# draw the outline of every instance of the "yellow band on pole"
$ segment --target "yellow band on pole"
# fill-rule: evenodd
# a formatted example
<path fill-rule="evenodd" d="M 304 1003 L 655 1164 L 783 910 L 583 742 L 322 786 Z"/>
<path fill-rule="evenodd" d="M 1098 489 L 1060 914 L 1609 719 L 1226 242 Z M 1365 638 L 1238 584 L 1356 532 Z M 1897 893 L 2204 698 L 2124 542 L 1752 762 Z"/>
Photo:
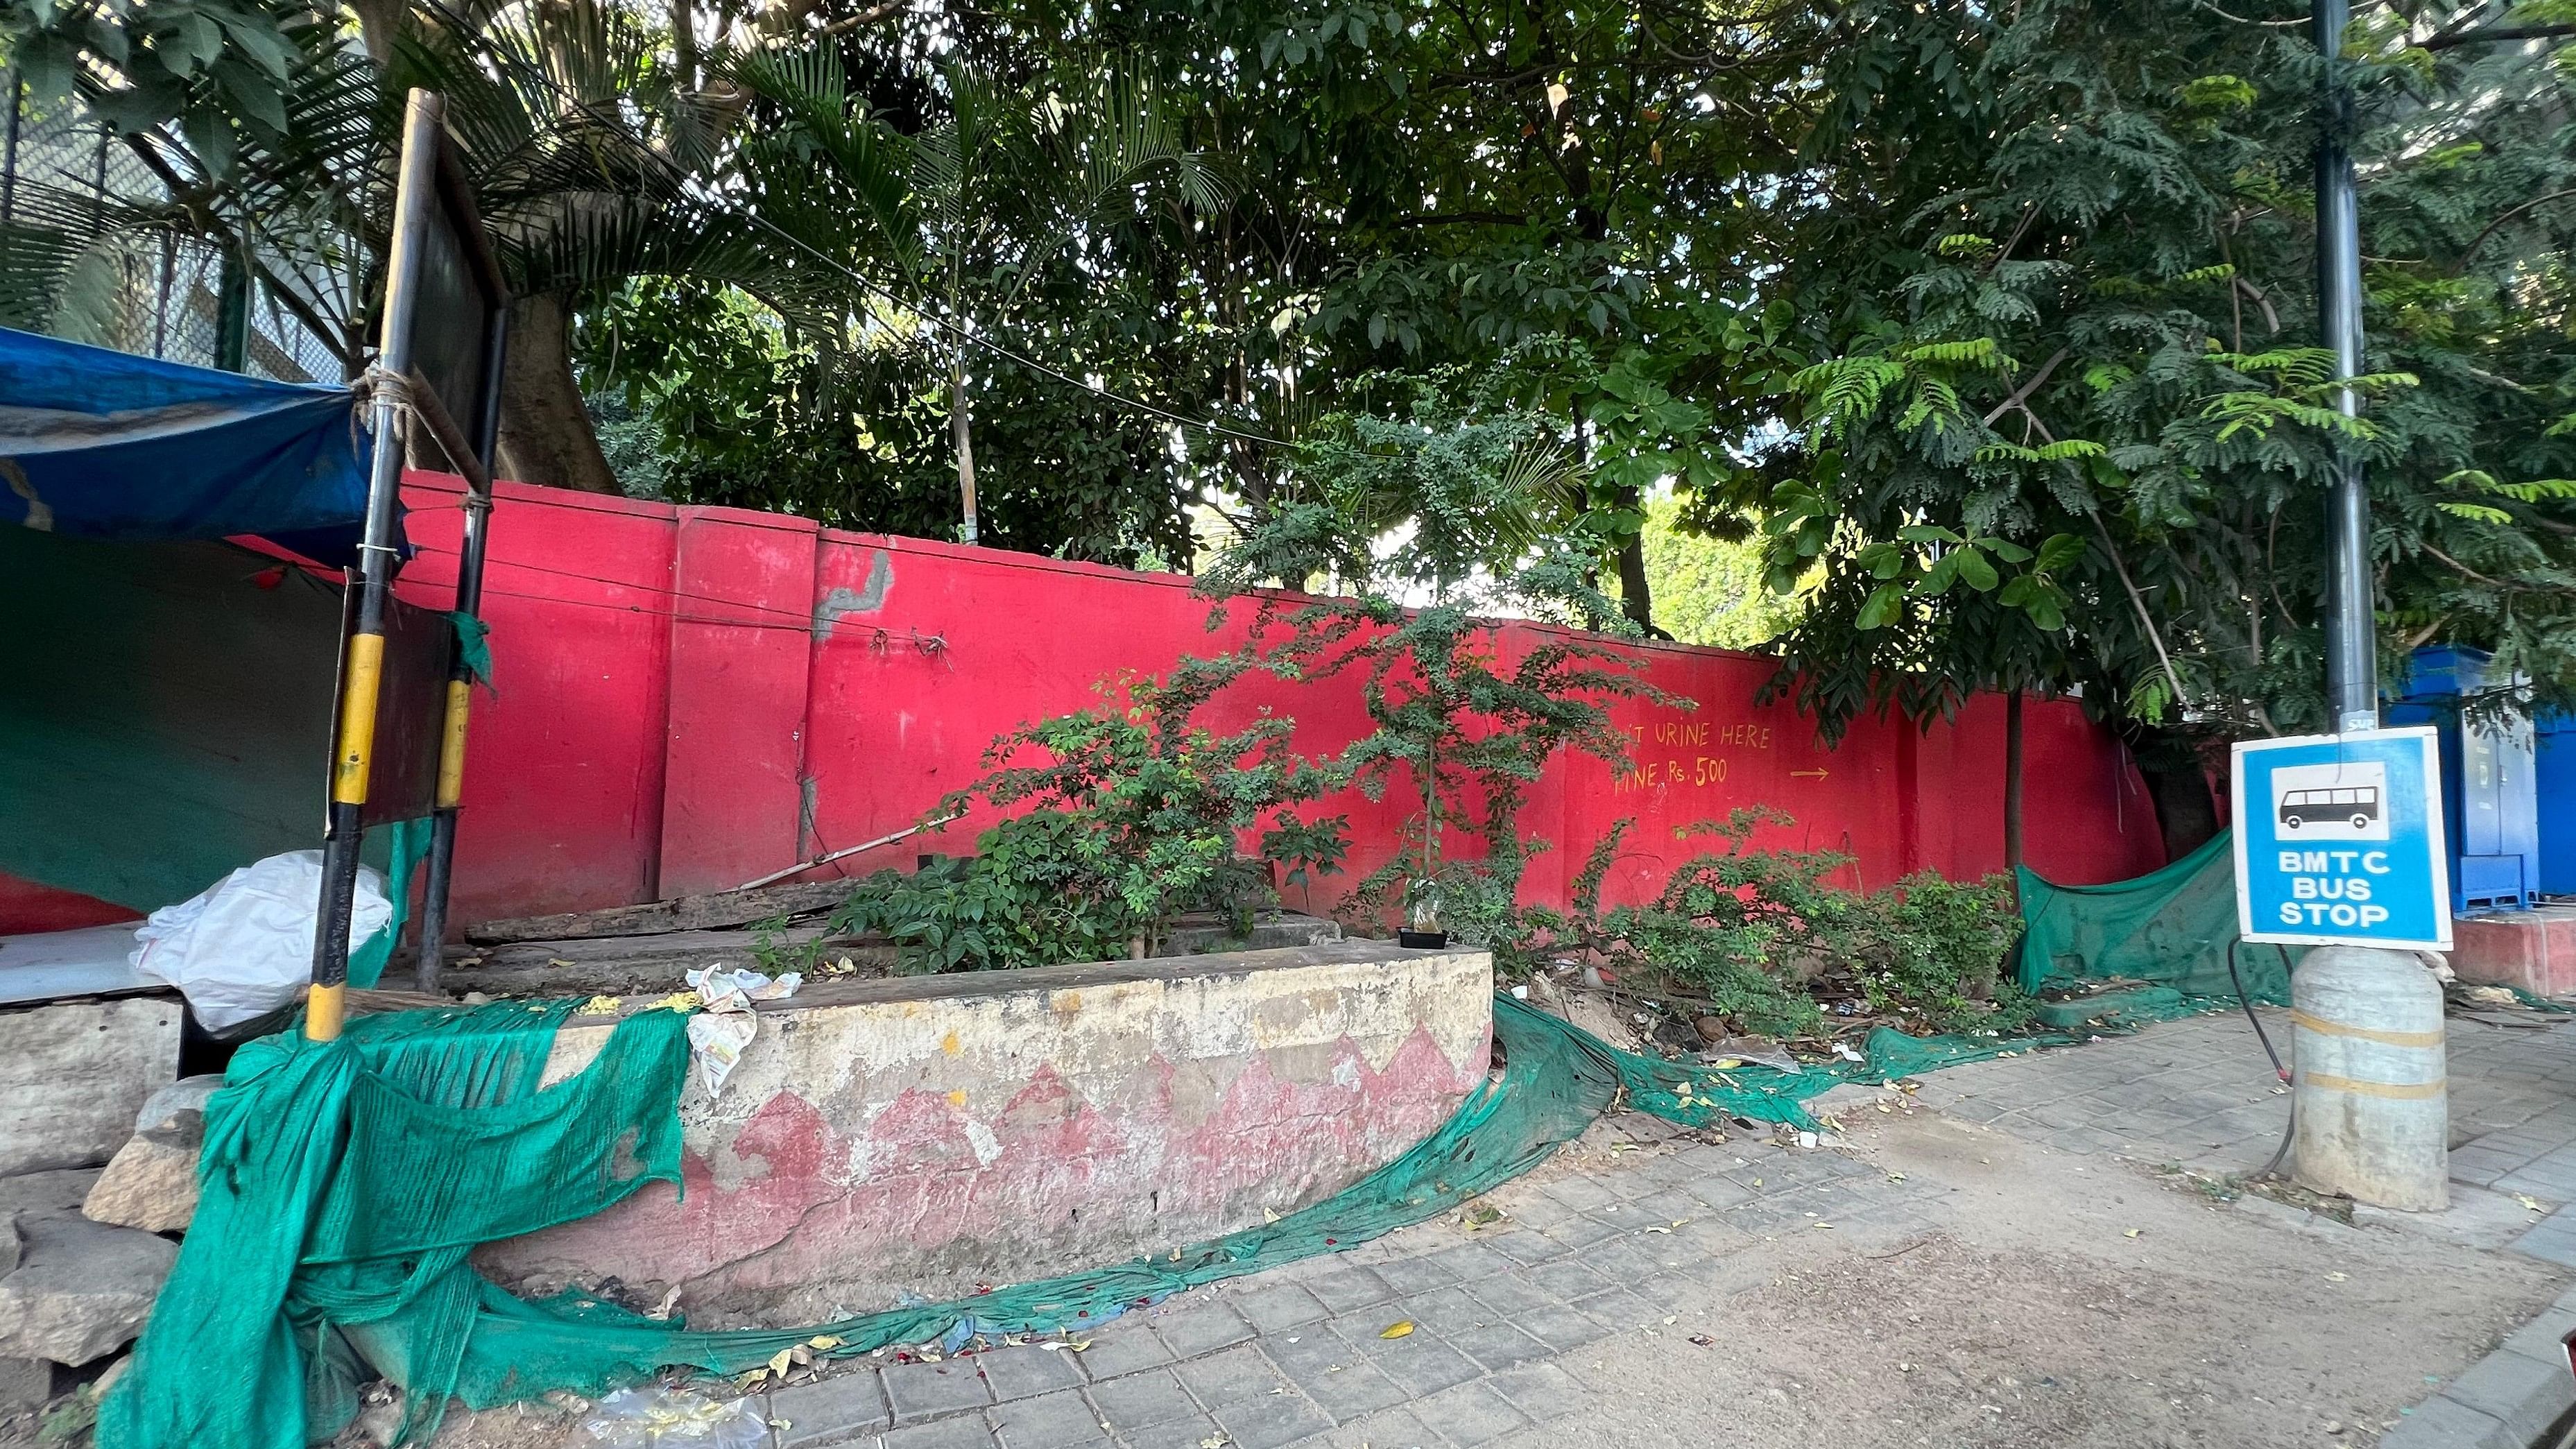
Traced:
<path fill-rule="evenodd" d="M 345 985 L 335 983 L 329 985 L 315 984 L 309 989 L 304 1034 L 309 1041 L 333 1041 L 340 1037 L 345 1016 Z"/>
<path fill-rule="evenodd" d="M 2291 1019 L 2295 1027 L 2327 1035 L 2341 1036 L 2409 1049 L 2429 1049 L 2443 1047 L 2445 1039 L 2443 1032 L 2406 1032 L 2363 1027 L 2321 1019 L 2302 1011 L 2293 1010 Z"/>
<path fill-rule="evenodd" d="M 357 633 L 350 638 L 332 791 L 335 804 L 363 805 L 368 797 L 371 749 L 374 737 L 385 639 L 381 634 Z"/>
<path fill-rule="evenodd" d="M 436 808 L 455 809 L 460 801 L 470 707 L 471 690 L 468 681 L 456 680 L 449 683 L 435 800 Z"/>
<path fill-rule="evenodd" d="M 2298 1084 L 2325 1090 L 2392 1100 L 2427 1100 L 2441 1096 L 2447 1091 L 2447 1078 L 2417 1083 L 2391 1083 L 2354 1079 L 2329 1074 L 2301 1072 L 2297 1078 Z"/>

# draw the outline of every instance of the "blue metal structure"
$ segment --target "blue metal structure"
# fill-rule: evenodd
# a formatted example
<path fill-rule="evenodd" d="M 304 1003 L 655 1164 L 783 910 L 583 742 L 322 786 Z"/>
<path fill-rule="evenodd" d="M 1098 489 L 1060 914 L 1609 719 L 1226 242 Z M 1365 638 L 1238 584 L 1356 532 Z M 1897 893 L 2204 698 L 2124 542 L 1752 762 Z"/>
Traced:
<path fill-rule="evenodd" d="M 2539 861 L 2536 889 L 2544 895 L 2576 898 L 2576 715 L 2550 714 L 2536 724 L 2535 769 L 2537 792 Z"/>
<path fill-rule="evenodd" d="M 2540 798 L 2533 725 L 2519 714 L 2464 710 L 2464 706 L 2490 690 L 2508 688 L 2516 681 L 2487 679 L 2488 654 L 2462 646 L 2434 645 L 2414 650 L 2403 693 L 2384 715 L 2390 725 L 2430 724 L 2440 731 L 2444 800 L 2454 908 L 2463 914 L 2531 908 L 2541 890 Z"/>

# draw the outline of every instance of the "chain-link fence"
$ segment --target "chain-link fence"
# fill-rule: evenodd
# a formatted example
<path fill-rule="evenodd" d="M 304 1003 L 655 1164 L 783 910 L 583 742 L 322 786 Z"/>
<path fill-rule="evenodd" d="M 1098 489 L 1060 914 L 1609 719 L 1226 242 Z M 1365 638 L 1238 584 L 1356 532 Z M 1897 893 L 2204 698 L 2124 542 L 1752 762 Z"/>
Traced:
<path fill-rule="evenodd" d="M 100 123 L 71 107 L 47 112 L 27 103 L 14 69 L 0 74 L 7 101 L 6 131 L 0 131 L 0 239 L 16 235 L 12 225 L 33 225 L 41 203 L 60 221 L 65 208 L 90 207 L 90 237 L 67 267 L 64 291 L 77 290 L 77 302 L 59 302 L 47 315 L 17 319 L 53 332 L 134 353 L 205 366 L 225 365 L 221 340 L 225 266 L 220 248 L 167 229 L 100 226 L 112 209 L 167 200 L 168 186 L 134 150 Z M 284 381 L 342 381 L 346 370 L 335 349 L 259 287 L 237 282 L 247 292 L 242 371 Z"/>

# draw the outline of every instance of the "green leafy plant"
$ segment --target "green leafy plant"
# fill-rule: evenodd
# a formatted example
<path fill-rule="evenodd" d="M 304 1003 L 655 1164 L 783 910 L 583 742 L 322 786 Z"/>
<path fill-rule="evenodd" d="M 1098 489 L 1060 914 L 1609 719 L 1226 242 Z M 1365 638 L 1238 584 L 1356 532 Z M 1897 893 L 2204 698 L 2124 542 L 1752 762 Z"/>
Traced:
<path fill-rule="evenodd" d="M 1000 969 L 1123 958 L 1135 948 L 1134 917 L 1111 889 L 1087 845 L 1088 823 L 1066 812 L 1046 810 L 1013 817 L 978 835 L 976 855 L 963 859 L 935 857 L 916 873 L 880 872 L 862 881 L 832 920 L 838 930 L 882 932 L 899 948 L 898 969 L 908 975 L 966 969 Z"/>
<path fill-rule="evenodd" d="M 952 816 L 980 806 L 1021 812 L 980 834 L 973 858 L 941 861 L 913 876 L 883 871 L 862 882 L 834 919 L 842 930 L 879 930 L 897 942 L 906 971 L 1029 966 L 1155 954 L 1165 947 L 1174 919 L 1187 911 L 1219 911 L 1248 931 L 1254 910 L 1271 900 L 1273 867 L 1292 885 L 1338 870 L 1347 847 L 1347 822 L 1310 808 L 1347 780 L 1334 764 L 1309 761 L 1290 748 L 1294 722 L 1264 711 L 1242 730 L 1220 736 L 1196 719 L 1217 693 L 1259 663 L 1239 654 L 1184 661 L 1167 677 L 1129 677 L 1102 687 L 1102 705 L 1027 725 L 996 740 L 985 755 L 986 776 L 943 799 L 926 818 Z M 1243 835 L 1257 829 L 1261 865 L 1247 864 L 1236 855 Z"/>
<path fill-rule="evenodd" d="M 1463 404 L 1419 379 L 1408 418 L 1328 418 L 1301 459 L 1297 492 L 1210 568 L 1202 588 L 1222 601 L 1273 581 L 1297 587 L 1318 579 L 1334 594 L 1291 604 L 1264 597 L 1254 602 L 1252 656 L 1289 678 L 1357 677 L 1372 731 L 1342 752 L 1337 768 L 1373 800 L 1400 789 L 1415 798 L 1398 855 L 1359 881 L 1349 907 L 1369 919 L 1399 906 L 1417 929 L 1446 929 L 1467 942 L 1510 947 L 1518 885 L 1528 857 L 1547 843 L 1520 833 L 1518 814 L 1548 761 L 1569 749 L 1624 766 L 1628 739 L 1609 722 L 1608 704 L 1630 697 L 1690 708 L 1642 679 L 1634 656 L 1573 632 L 1507 641 L 1502 620 L 1509 615 L 1633 635 L 1634 629 L 1589 579 L 1598 543 L 1574 508 L 1579 473 L 1545 416 L 1503 403 Z"/>
<path fill-rule="evenodd" d="M 1811 989 L 1850 983 L 1874 1011 L 1912 1018 L 1910 1024 L 1944 1032 L 2012 1023 L 1988 1004 L 2018 924 L 2009 885 L 2002 877 L 1957 884 L 1926 873 L 1875 893 L 1854 892 L 1826 882 L 1852 859 L 1837 852 L 1752 850 L 1750 837 L 1764 824 L 1789 824 L 1786 816 L 1758 807 L 1679 829 L 1677 837 L 1715 836 L 1724 846 L 1676 866 L 1651 901 L 1602 909 L 1601 884 L 1634 822 L 1622 820 L 1588 852 L 1567 913 L 1524 912 L 1522 950 L 1530 959 L 1571 950 L 1594 956 L 1650 995 L 1666 994 L 1759 1034 L 1789 1038 L 1815 1033 L 1824 1020 Z"/>
<path fill-rule="evenodd" d="M 1918 1014 L 1926 1026 L 1942 1031 L 1995 1026 L 1986 1004 L 2002 995 L 2001 968 L 2019 933 L 2019 918 L 2010 879 L 2000 875 L 1973 882 L 1952 882 L 1928 871 L 1908 877 L 1870 901 L 1880 920 L 1856 957 L 1854 973 L 1870 1005 L 1877 1010 Z"/>
<path fill-rule="evenodd" d="M 790 918 L 782 913 L 754 923 L 754 939 L 750 949 L 754 968 L 762 974 L 775 977 L 790 971 L 808 971 L 820 959 L 822 952 L 820 939 L 798 943 L 788 938 Z"/>

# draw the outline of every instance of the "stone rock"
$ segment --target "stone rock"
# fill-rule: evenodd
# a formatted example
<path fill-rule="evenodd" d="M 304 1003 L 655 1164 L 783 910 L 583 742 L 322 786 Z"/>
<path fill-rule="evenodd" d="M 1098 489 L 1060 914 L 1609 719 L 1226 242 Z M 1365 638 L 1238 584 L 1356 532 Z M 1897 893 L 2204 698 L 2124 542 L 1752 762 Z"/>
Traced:
<path fill-rule="evenodd" d="M 158 1090 L 175 1080 L 183 1006 L 177 997 L 150 996 L 86 1002 L 65 1002 L 6 1012 L 9 1050 L 0 1052 L 0 1174 L 83 1168 L 104 1164 L 131 1134 L 135 1111 Z"/>
<path fill-rule="evenodd" d="M 101 1174 L 82 1204 L 82 1213 L 92 1221 L 158 1233 L 184 1230 L 192 1219 L 198 1196 L 197 1168 L 204 1131 L 203 1114 L 194 1107 L 179 1108 L 167 1121 L 139 1132 L 122 1147 Z"/>
<path fill-rule="evenodd" d="M 21 1358 L 0 1358 L 0 1415 L 41 1409 L 53 1395 L 54 1365 L 44 1360 Z"/>
<path fill-rule="evenodd" d="M 40 1216 L 77 1210 L 100 1174 L 96 1168 L 43 1171 L 0 1177 L 0 1219 L 19 1212 Z"/>
<path fill-rule="evenodd" d="M 1607 1043 L 1624 1049 L 1636 1046 L 1641 1038 L 1635 1024 L 1610 1001 L 1601 996 L 1581 991 L 1567 992 L 1562 1014 L 1570 1023 Z"/>
<path fill-rule="evenodd" d="M 223 1074 L 215 1073 L 186 1077 L 156 1090 L 143 1104 L 135 1117 L 134 1131 L 139 1134 L 174 1124 L 183 1113 L 195 1114 L 200 1123 L 207 1101 L 223 1084 Z"/>
<path fill-rule="evenodd" d="M 84 1365 L 120 1348 L 136 1336 L 176 1258 L 176 1244 L 150 1233 L 92 1222 L 76 1213 L 19 1216 L 25 1247 L 20 1265 L 0 1280 L 0 1357 L 36 1358 L 69 1365 Z"/>
<path fill-rule="evenodd" d="M 17 1214 L 13 1212 L 0 1212 L 0 1277 L 4 1277 L 18 1266 L 23 1257 L 24 1239 L 17 1225 Z"/>

